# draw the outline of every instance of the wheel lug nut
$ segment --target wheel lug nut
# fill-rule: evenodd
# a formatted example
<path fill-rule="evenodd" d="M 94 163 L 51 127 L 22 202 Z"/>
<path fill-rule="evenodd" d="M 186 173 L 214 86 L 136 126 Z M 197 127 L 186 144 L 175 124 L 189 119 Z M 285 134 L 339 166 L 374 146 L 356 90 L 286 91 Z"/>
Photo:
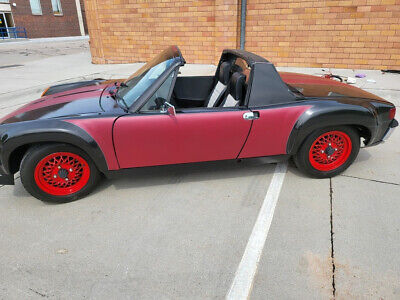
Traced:
<path fill-rule="evenodd" d="M 65 178 L 65 181 L 68 181 L 68 178 Z"/>
<path fill-rule="evenodd" d="M 69 172 L 72 172 L 74 170 L 71 168 L 70 167 Z"/>
<path fill-rule="evenodd" d="M 321 150 L 321 153 L 324 153 L 324 150 Z"/>
<path fill-rule="evenodd" d="M 329 143 L 329 146 L 331 146 L 331 143 Z"/>
<path fill-rule="evenodd" d="M 57 175 L 52 176 L 55 178 L 57 178 Z"/>
<path fill-rule="evenodd" d="M 339 149 L 335 148 L 335 152 L 336 151 Z"/>
<path fill-rule="evenodd" d="M 58 166 L 58 169 L 61 169 L 61 166 Z"/>

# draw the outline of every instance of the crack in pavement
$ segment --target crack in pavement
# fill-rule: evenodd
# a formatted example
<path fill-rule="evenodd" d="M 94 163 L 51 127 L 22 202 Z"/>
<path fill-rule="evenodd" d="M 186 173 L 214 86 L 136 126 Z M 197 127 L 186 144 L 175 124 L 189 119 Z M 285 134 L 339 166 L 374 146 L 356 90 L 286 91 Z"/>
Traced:
<path fill-rule="evenodd" d="M 345 177 L 358 179 L 363 180 L 375 182 L 380 183 L 393 185 L 398 186 L 400 186 L 400 184 L 398 183 L 388 182 L 379 180 L 364 178 L 355 176 L 347 175 L 339 175 Z"/>
<path fill-rule="evenodd" d="M 332 271 L 332 289 L 333 299 L 335 299 L 336 295 L 335 276 L 335 271 L 336 267 L 335 266 L 334 247 L 334 243 L 333 236 L 334 238 L 333 223 L 333 195 L 332 178 L 330 178 L 330 233 L 331 247 L 331 251 Z"/>
<path fill-rule="evenodd" d="M 42 297 L 49 297 L 49 296 L 43 293 L 37 291 L 31 288 L 28 289 L 30 290 L 38 295 L 40 295 Z"/>

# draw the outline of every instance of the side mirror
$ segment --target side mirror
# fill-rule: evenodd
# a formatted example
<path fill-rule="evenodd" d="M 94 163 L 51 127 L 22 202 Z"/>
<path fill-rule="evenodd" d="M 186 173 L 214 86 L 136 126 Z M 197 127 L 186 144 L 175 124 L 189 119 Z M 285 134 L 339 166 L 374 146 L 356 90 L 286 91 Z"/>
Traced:
<path fill-rule="evenodd" d="M 175 116 L 176 114 L 175 107 L 171 104 L 167 102 L 165 102 L 161 110 L 162 113 L 167 113 L 167 114 Z"/>
<path fill-rule="evenodd" d="M 176 113 L 175 108 L 173 105 L 172 107 L 168 107 L 168 114 L 175 116 Z"/>

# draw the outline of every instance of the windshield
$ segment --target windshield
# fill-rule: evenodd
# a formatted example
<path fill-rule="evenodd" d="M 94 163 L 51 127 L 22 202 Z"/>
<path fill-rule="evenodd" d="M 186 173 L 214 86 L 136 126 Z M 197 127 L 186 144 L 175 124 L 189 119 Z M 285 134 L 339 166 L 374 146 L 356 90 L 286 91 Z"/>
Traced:
<path fill-rule="evenodd" d="M 123 101 L 125 105 L 129 108 L 169 67 L 175 62 L 175 58 L 179 55 L 176 47 L 169 47 L 157 56 L 142 67 L 127 79 L 124 84 L 119 87 L 117 94 L 117 98 Z"/>

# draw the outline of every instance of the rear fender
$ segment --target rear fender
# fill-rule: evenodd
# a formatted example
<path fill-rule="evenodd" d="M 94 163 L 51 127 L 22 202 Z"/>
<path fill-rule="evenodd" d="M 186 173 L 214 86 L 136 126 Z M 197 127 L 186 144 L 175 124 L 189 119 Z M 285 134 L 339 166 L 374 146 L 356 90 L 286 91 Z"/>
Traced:
<path fill-rule="evenodd" d="M 307 136 L 311 134 L 315 130 L 326 127 L 347 125 L 357 127 L 366 128 L 371 136 L 375 135 L 378 125 L 372 111 L 365 107 L 354 105 L 343 107 L 331 105 L 326 106 L 322 104 L 320 105 L 315 105 L 304 113 L 297 121 L 290 135 L 287 145 L 287 153 L 291 155 L 295 154 Z"/>

